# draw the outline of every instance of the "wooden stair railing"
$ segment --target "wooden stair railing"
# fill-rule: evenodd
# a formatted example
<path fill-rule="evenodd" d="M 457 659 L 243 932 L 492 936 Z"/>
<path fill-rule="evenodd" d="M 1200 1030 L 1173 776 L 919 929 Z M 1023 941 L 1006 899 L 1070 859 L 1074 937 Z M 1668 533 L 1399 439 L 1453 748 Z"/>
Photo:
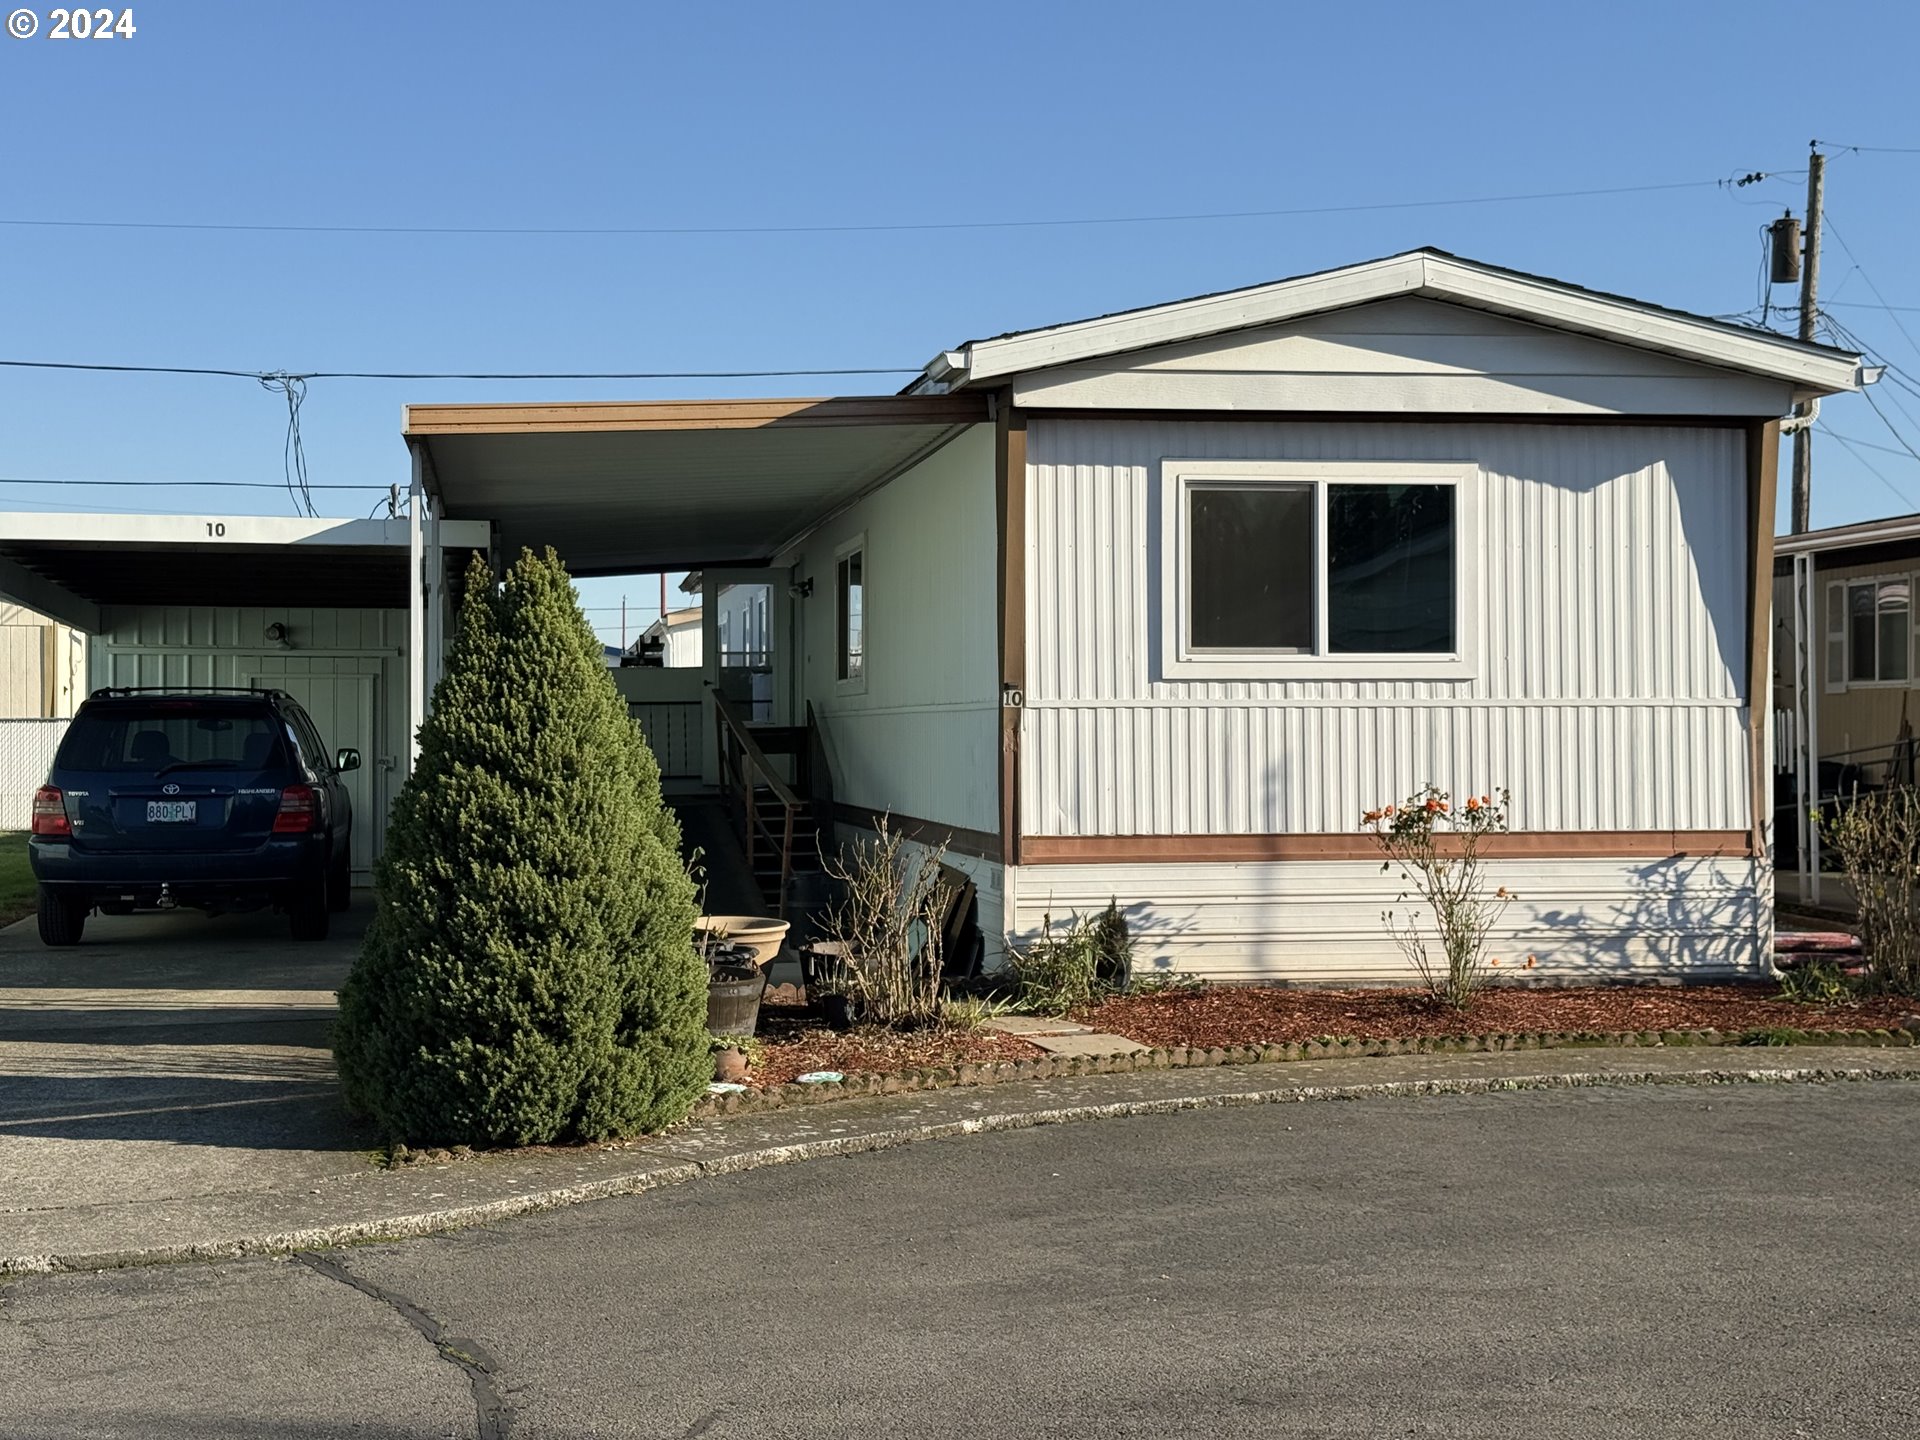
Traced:
<path fill-rule="evenodd" d="M 776 771 L 761 743 L 715 685 L 707 684 L 715 708 L 717 752 L 722 793 L 739 803 L 743 842 L 748 863 L 757 880 L 762 872 L 761 849 L 763 842 L 777 862 L 777 895 L 774 901 L 778 918 L 787 919 L 788 894 L 793 873 L 797 820 L 808 813 L 808 804 Z M 804 727 L 781 727 L 766 733 L 779 739 L 783 753 L 798 732 L 804 745 Z M 799 763 L 804 764 L 805 751 L 801 750 Z"/>

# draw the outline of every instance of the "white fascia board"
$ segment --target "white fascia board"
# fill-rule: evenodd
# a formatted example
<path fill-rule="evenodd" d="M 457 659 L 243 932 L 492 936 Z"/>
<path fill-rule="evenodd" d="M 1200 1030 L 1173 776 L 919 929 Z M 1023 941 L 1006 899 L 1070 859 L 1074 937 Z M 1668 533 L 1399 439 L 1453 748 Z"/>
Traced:
<path fill-rule="evenodd" d="M 20 604 L 53 620 L 89 634 L 101 634 L 102 622 L 99 606 L 10 559 L 0 556 L 0 597 Z"/>
<path fill-rule="evenodd" d="M 410 543 L 406 519 L 318 519 L 221 514 L 197 515 L 141 515 L 29 512 L 0 514 L 0 537 L 10 540 L 76 544 L 195 545 L 208 549 L 237 545 L 307 545 L 350 549 L 405 548 Z M 442 544 L 450 547 L 485 549 L 490 541 L 490 527 L 487 521 L 441 521 Z"/>
<path fill-rule="evenodd" d="M 1864 380 L 1858 356 L 1824 354 L 1788 338 L 1734 332 L 1714 324 L 1521 277 L 1493 273 L 1443 257 L 1426 257 L 1427 283 L 1423 291 L 1434 298 L 1489 310 L 1533 323 L 1666 353 L 1708 365 L 1785 380 L 1825 394 L 1859 389 Z"/>
<path fill-rule="evenodd" d="M 1810 393 L 1827 394 L 1859 389 L 1863 379 L 1858 356 L 1826 354 L 1790 339 L 1739 333 L 1715 324 L 1542 281 L 1501 273 L 1441 256 L 1417 252 L 1312 276 L 981 342 L 963 351 L 965 385 L 1304 317 L 1401 296 L 1422 297 L 1491 311 L 1531 323 L 1677 356 L 1706 365 L 1790 382 Z"/>
<path fill-rule="evenodd" d="M 1394 257 L 1333 272 L 1139 310 L 974 344 L 965 351 L 968 383 L 1233 331 L 1417 292 L 1426 283 L 1420 255 Z"/>

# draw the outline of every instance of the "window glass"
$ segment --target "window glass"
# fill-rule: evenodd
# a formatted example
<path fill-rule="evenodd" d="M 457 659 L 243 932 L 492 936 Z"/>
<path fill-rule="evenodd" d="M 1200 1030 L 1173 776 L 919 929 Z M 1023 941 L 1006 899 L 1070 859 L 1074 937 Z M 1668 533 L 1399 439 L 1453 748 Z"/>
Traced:
<path fill-rule="evenodd" d="M 310 767 L 325 771 L 333 768 L 333 759 L 312 720 L 303 710 L 289 711 L 291 727 L 299 749 L 305 753 Z"/>
<path fill-rule="evenodd" d="M 1908 581 L 1884 581 L 1877 587 L 1876 610 L 1877 650 L 1876 677 L 1883 681 L 1903 681 L 1908 678 L 1908 652 L 1907 637 L 1909 628 L 1910 594 Z"/>
<path fill-rule="evenodd" d="M 1189 539 L 1187 560 L 1189 593 L 1188 644 L 1196 649 L 1311 650 L 1314 642 L 1313 603 L 1314 494 L 1312 486 L 1264 484 L 1255 486 L 1194 486 L 1189 492 Z"/>
<path fill-rule="evenodd" d="M 838 650 L 838 679 L 845 681 L 862 679 L 864 672 L 864 557 L 862 551 L 854 551 L 837 561 L 837 576 L 839 641 Z"/>
<path fill-rule="evenodd" d="M 1871 681 L 1877 679 L 1875 662 L 1877 625 L 1875 611 L 1875 586 L 1869 583 L 1848 586 L 1848 603 L 1849 681 Z"/>
<path fill-rule="evenodd" d="M 1329 484 L 1327 498 L 1328 649 L 1330 653 L 1452 653 L 1455 649 L 1454 487 L 1449 485 Z"/>
<path fill-rule="evenodd" d="M 1847 678 L 1846 655 L 1847 619 L 1844 585 L 1828 585 L 1826 593 L 1826 664 L 1825 683 L 1829 689 L 1843 687 Z"/>
<path fill-rule="evenodd" d="M 71 723 L 59 749 L 56 765 L 67 770 L 146 774 L 181 763 L 213 769 L 265 769 L 285 766 L 286 745 L 273 719 L 262 712 L 241 712 L 232 707 L 209 707 L 190 701 L 159 701 L 149 705 L 116 707 L 80 714 Z"/>

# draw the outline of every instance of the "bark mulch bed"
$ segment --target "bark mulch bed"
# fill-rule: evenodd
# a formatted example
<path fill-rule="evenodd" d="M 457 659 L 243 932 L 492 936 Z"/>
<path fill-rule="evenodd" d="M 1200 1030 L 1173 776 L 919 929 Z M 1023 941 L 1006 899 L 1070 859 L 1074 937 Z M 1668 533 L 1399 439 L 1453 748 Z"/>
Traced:
<path fill-rule="evenodd" d="M 1464 1013 L 1438 1007 L 1421 991 L 1409 989 L 1320 990 L 1243 987 L 1200 987 L 1112 998 L 1073 1015 L 1073 1021 L 1156 1048 L 1212 1049 L 1337 1039 L 1404 1040 L 1465 1036 L 1693 1031 L 1714 1030 L 1732 1036 L 1756 1030 L 1857 1031 L 1899 1028 L 1920 1006 L 1914 999 L 1877 998 L 1827 1007 L 1778 999 L 1771 984 L 1686 987 L 1624 986 L 1488 990 Z M 793 991 L 761 1006 L 759 1034 L 762 1052 L 747 1081 L 753 1089 L 769 1092 L 814 1071 L 836 1071 L 848 1077 L 903 1074 L 940 1068 L 1034 1060 L 1047 1052 L 1018 1037 L 991 1030 L 968 1031 L 944 1026 L 900 1033 L 870 1026 L 838 1033 L 821 1022 Z"/>
<path fill-rule="evenodd" d="M 994 1031 L 967 1031 L 944 1027 L 897 1032 L 867 1026 L 843 1033 L 830 1030 L 801 1005 L 762 1005 L 759 1032 L 763 1053 L 752 1067 L 749 1084 L 762 1089 L 785 1085 L 804 1073 L 833 1070 L 848 1075 L 887 1074 L 933 1067 L 1031 1059 L 1045 1052 L 1020 1038 Z"/>
<path fill-rule="evenodd" d="M 1318 1038 L 1399 1039 L 1464 1035 L 1715 1030 L 1733 1034 L 1755 1029 L 1866 1030 L 1897 1027 L 1920 1007 L 1913 999 L 1875 998 L 1837 1006 L 1807 1005 L 1777 998 L 1771 985 L 1689 987 L 1602 987 L 1488 990 L 1461 1013 L 1438 1007 L 1420 990 L 1316 990 L 1228 987 L 1177 990 L 1112 998 L 1073 1016 L 1076 1021 L 1156 1047 L 1295 1043 Z"/>

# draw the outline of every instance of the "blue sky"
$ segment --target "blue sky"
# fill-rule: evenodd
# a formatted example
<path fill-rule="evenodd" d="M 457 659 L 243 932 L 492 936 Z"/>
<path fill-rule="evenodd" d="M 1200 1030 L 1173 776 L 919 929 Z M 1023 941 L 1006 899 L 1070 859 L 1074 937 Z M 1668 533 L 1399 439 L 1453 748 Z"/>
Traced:
<path fill-rule="evenodd" d="M 316 225 L 641 227 L 918 224 L 1348 206 L 1677 183 L 1804 168 L 1807 142 L 1920 148 L 1912 75 L 1920 12 L 1913 4 L 1408 5 L 1134 4 L 666 6 L 637 3 L 135 3 L 133 39 L 55 42 L 41 37 L 0 41 L 0 219 Z M 962 339 L 1347 263 L 1423 244 L 1714 315 L 1755 306 L 1760 226 L 1805 193 L 1795 173 L 1757 186 L 1206 222 L 812 234 L 588 237 L 307 234 L 0 225 L 0 358 L 289 370 L 672 370 L 915 366 Z M 0 508 L 291 512 L 284 491 L 193 488 L 197 480 L 280 481 L 285 407 L 251 380 L 0 370 Z M 1836 317 L 1911 376 L 1920 376 L 1920 311 L 1887 313 L 1876 300 L 1920 307 L 1920 154 L 1846 153 L 1829 163 L 1829 214 L 1853 255 L 1829 239 L 1823 289 Z M 530 383 L 315 381 L 303 414 L 311 480 L 328 486 L 405 484 L 399 408 L 407 401 L 806 394 L 896 387 L 861 381 Z M 1920 461 L 1816 440 L 1816 525 L 1920 508 Z M 1858 442 L 1900 444 L 1859 397 L 1829 404 L 1825 423 Z M 1920 448 L 1920 396 L 1885 388 L 1881 408 Z M 165 488 L 101 489 L 13 483 L 54 478 L 165 481 Z M 322 491 L 328 513 L 366 514 L 380 494 Z M 618 582 L 594 582 L 590 603 L 617 605 Z"/>

